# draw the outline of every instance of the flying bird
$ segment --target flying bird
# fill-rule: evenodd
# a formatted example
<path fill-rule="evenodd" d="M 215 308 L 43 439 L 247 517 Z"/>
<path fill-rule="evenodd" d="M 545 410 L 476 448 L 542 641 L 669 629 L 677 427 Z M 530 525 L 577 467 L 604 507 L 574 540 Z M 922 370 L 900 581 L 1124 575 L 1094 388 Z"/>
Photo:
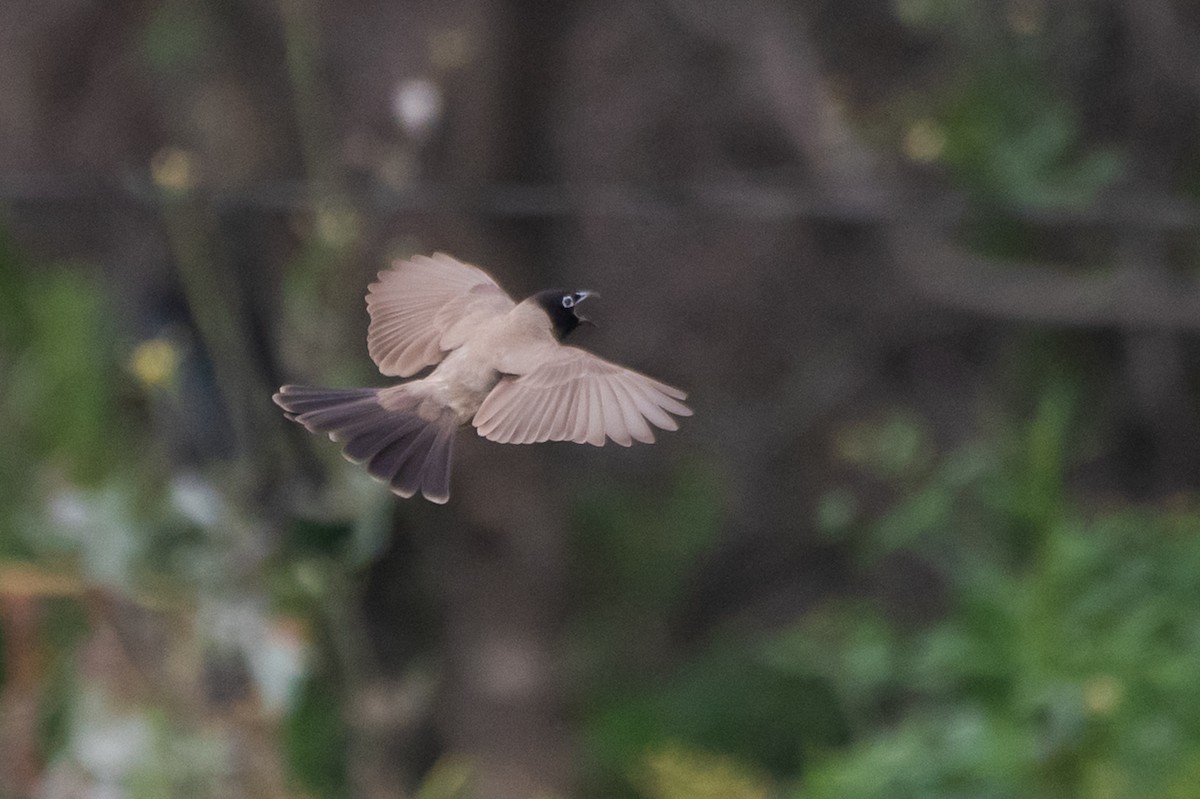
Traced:
<path fill-rule="evenodd" d="M 560 341 L 588 319 L 578 313 L 578 307 L 595 292 L 546 289 L 516 303 L 485 271 L 443 253 L 398 260 L 368 287 L 368 352 L 383 375 L 407 378 L 435 365 L 426 376 L 388 387 L 339 389 L 285 385 L 272 397 L 290 419 L 343 444 L 343 454 L 407 499 L 419 491 L 435 504 L 448 502 L 453 440 L 457 430 L 470 422 L 481 436 L 499 443 L 522 444 L 549 441 L 568 441 L 602 446 L 610 439 L 623 446 L 655 440 L 652 427 L 676 431 L 676 416 L 690 416 L 685 392 Z"/>

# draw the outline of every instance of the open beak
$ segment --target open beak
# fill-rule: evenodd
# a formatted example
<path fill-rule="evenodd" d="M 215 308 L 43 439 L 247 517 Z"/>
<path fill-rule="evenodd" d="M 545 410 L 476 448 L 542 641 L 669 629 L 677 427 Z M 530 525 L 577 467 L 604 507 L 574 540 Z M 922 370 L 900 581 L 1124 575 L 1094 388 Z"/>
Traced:
<path fill-rule="evenodd" d="M 576 292 L 575 309 L 575 315 L 581 324 L 593 326 L 597 325 L 589 318 L 582 315 L 578 312 L 578 305 L 585 300 L 594 296 L 598 297 L 600 293 L 590 290 L 583 290 Z"/>

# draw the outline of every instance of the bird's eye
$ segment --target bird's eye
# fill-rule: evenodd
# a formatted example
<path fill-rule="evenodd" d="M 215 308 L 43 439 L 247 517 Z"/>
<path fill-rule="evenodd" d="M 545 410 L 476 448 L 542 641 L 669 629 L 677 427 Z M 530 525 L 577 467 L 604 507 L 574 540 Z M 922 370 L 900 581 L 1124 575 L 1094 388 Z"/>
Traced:
<path fill-rule="evenodd" d="M 563 308 L 572 308 L 576 303 L 575 298 L 571 295 L 564 295 L 561 300 Z"/>

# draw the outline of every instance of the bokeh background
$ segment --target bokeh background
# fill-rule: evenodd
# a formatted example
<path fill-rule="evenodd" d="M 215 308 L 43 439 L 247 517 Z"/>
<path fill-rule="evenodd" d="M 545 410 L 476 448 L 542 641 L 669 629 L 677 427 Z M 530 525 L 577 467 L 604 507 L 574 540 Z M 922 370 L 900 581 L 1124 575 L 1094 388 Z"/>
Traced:
<path fill-rule="evenodd" d="M 1200 286 L 1200 12 L 1185 0 L 750 0 L 734 3 L 699 0 L 5 0 L 0 18 L 0 797 L 149 797 L 803 799 L 1200 797 Z M 652 447 L 496 446 L 462 433 L 449 506 L 399 500 L 278 412 L 269 399 L 278 384 L 381 385 L 365 350 L 364 288 L 394 256 L 436 250 L 485 266 L 518 297 L 554 285 L 602 292 L 577 343 L 688 389 L 696 415 Z"/>

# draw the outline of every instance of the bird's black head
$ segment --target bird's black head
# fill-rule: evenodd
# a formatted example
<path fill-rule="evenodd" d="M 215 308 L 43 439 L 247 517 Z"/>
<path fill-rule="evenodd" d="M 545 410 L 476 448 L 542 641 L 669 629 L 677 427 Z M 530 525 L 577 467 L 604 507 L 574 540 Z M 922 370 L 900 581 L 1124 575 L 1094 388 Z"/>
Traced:
<path fill-rule="evenodd" d="M 533 297 L 550 318 L 553 325 L 555 334 L 559 340 L 564 338 L 582 323 L 591 321 L 577 313 L 578 304 L 590 296 L 594 296 L 595 292 L 584 290 L 572 292 L 560 289 L 550 289 L 536 293 Z"/>

